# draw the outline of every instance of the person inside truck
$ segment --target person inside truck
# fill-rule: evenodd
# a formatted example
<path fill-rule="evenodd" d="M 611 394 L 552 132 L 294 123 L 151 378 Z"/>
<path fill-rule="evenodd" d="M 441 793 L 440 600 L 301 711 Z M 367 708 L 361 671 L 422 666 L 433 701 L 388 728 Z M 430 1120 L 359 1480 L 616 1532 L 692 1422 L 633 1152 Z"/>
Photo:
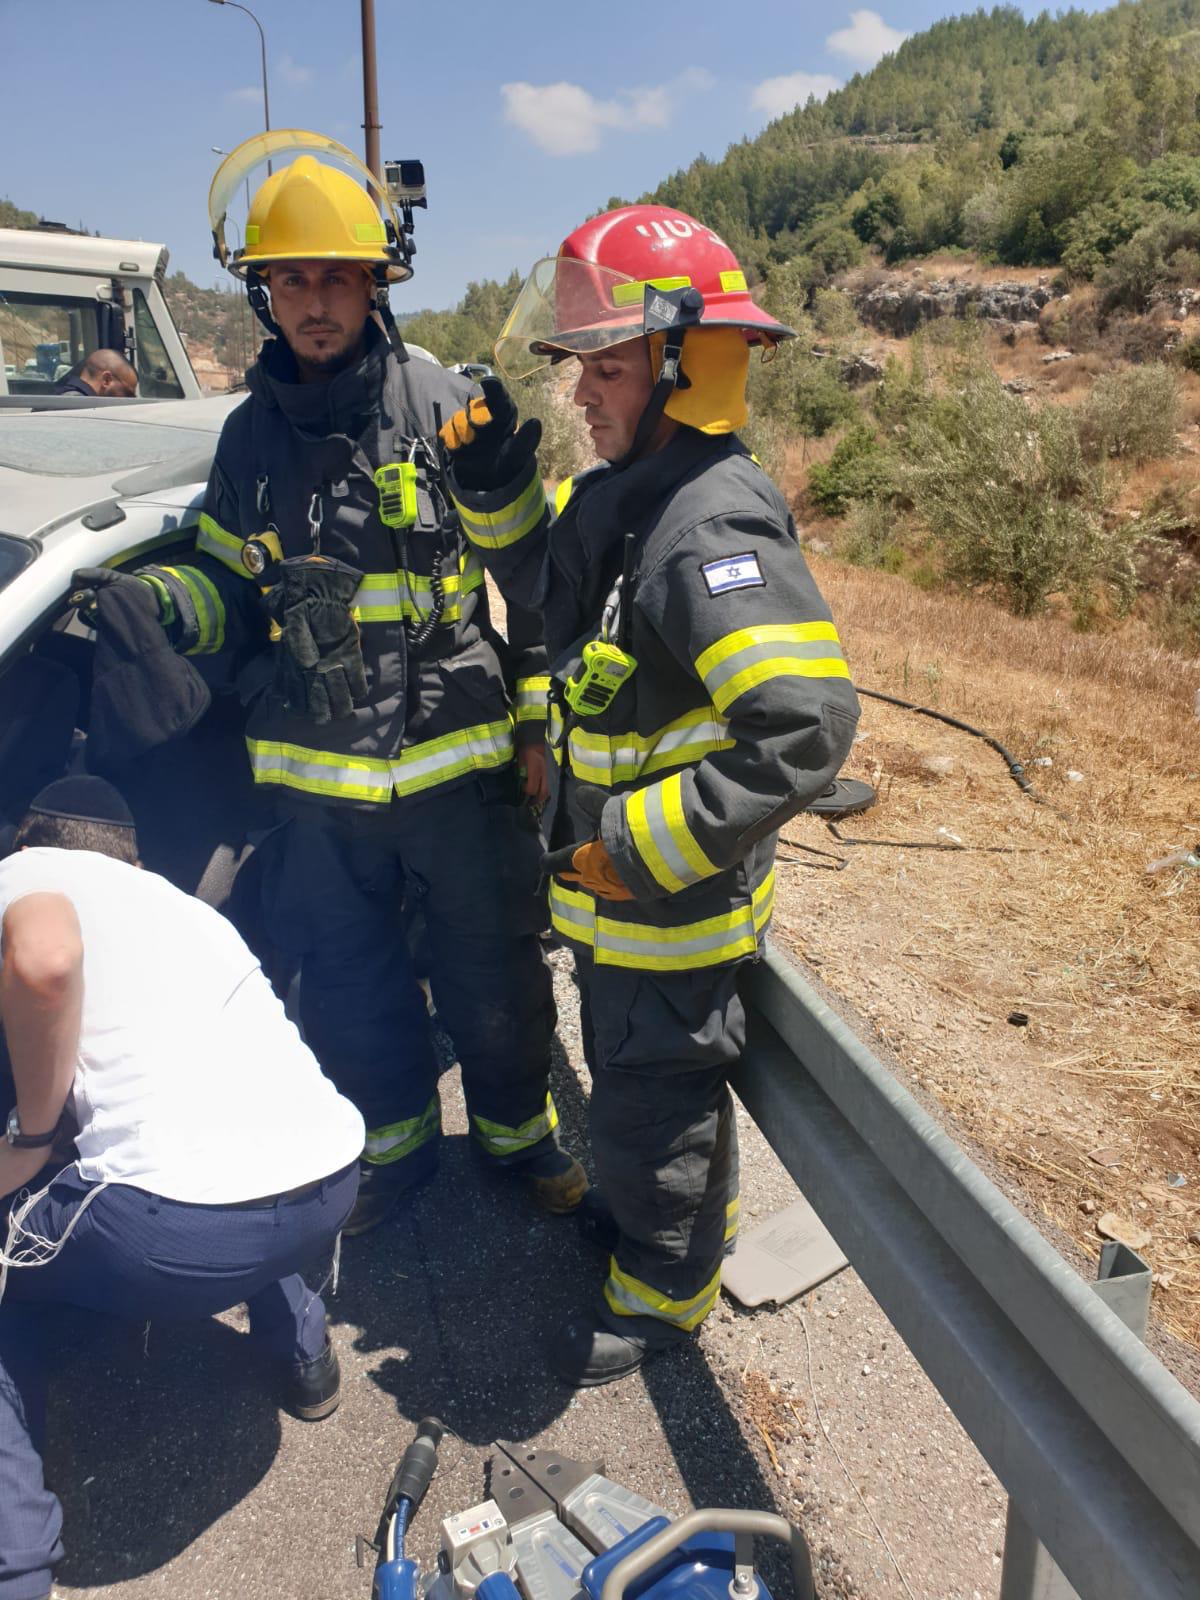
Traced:
<path fill-rule="evenodd" d="M 138 378 L 135 368 L 117 352 L 106 348 L 100 348 L 90 353 L 78 367 L 54 386 L 53 392 L 61 394 L 77 394 L 97 398 L 135 398 L 138 390 Z"/>

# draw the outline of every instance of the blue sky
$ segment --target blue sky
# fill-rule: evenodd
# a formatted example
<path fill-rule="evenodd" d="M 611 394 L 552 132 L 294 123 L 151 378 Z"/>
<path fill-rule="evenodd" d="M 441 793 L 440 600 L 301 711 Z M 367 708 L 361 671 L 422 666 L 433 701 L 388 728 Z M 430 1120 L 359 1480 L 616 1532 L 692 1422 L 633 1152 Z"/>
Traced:
<path fill-rule="evenodd" d="M 685 6 L 567 0 L 376 1 L 383 154 L 425 160 L 431 209 L 418 215 L 417 276 L 392 294 L 397 309 L 452 305 L 472 278 L 496 277 L 554 251 L 564 233 L 615 194 L 634 197 L 701 152 L 715 157 L 813 91 L 819 95 L 871 65 L 883 51 L 955 10 L 912 0 L 878 0 L 878 11 L 853 5 L 693 0 Z M 258 33 L 248 16 L 210 0 L 0 1 L 0 31 L 5 63 L 0 195 L 51 218 L 116 236 L 161 240 L 170 247 L 172 264 L 207 286 L 221 277 L 210 251 L 205 208 L 218 145 L 228 149 L 262 127 Z M 319 130 L 362 152 L 358 0 L 250 0 L 266 34 L 272 125 Z"/>

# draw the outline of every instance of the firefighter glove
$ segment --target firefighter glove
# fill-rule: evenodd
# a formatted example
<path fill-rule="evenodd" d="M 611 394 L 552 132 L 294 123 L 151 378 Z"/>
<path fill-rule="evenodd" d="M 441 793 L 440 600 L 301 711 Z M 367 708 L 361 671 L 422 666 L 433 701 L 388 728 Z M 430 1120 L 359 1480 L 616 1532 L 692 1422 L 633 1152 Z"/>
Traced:
<path fill-rule="evenodd" d="M 316 555 L 287 559 L 279 565 L 279 579 L 267 595 L 268 610 L 281 631 L 276 664 L 275 693 L 287 709 L 309 716 L 318 725 L 351 715 L 355 702 L 366 698 L 367 686 L 359 632 L 351 607 L 363 574 L 347 564 Z"/>
<path fill-rule="evenodd" d="M 634 896 L 620 877 L 603 842 L 597 839 L 581 846 L 572 855 L 573 872 L 560 872 L 559 877 L 566 882 L 577 882 L 587 891 L 600 898 L 623 901 L 633 900 Z"/>
<path fill-rule="evenodd" d="M 127 585 L 131 594 L 137 589 L 144 595 L 147 611 L 152 606 L 156 616 L 161 620 L 162 612 L 157 592 L 151 584 L 137 576 L 118 572 L 110 568 L 83 568 L 75 571 L 72 577 L 71 603 L 75 605 L 80 619 L 87 626 L 94 629 L 99 625 L 97 605 L 99 591 L 113 585 Z"/>
<path fill-rule="evenodd" d="M 454 478 L 463 489 L 476 492 L 487 492 L 502 488 L 521 477 L 535 457 L 542 433 L 541 423 L 534 417 L 517 429 L 518 410 L 500 379 L 490 376 L 482 381 L 482 395 L 471 399 L 466 407 L 454 413 L 441 429 L 440 438 L 448 454 Z"/>

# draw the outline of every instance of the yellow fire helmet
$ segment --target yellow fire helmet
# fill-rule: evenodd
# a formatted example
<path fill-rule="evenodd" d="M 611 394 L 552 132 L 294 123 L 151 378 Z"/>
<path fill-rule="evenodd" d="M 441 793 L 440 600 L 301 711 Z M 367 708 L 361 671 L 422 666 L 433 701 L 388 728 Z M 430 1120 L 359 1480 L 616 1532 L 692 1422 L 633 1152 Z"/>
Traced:
<path fill-rule="evenodd" d="M 412 243 L 384 187 L 350 150 L 328 137 L 303 130 L 277 130 L 248 138 L 225 159 L 214 177 L 209 193 L 209 214 L 216 258 L 236 276 L 246 278 L 282 260 L 322 259 L 360 262 L 387 283 L 411 278 Z M 241 248 L 230 251 L 224 234 L 228 205 L 249 173 L 271 158 L 296 157 L 264 180 L 251 201 Z"/>

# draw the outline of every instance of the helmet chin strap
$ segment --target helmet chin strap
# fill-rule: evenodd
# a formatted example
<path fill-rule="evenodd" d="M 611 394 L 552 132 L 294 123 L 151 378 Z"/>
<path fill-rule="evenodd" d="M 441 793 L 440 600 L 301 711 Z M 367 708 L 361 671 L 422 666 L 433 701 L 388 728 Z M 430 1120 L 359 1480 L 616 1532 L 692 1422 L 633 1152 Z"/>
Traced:
<path fill-rule="evenodd" d="M 386 266 L 376 266 L 373 271 L 374 286 L 374 308 L 382 323 L 391 349 L 397 361 L 402 363 L 409 361 L 409 355 L 400 335 L 390 306 L 389 291 Z"/>
<path fill-rule="evenodd" d="M 247 292 L 250 305 L 255 315 L 271 337 L 276 338 L 282 337 L 281 329 L 271 314 L 268 293 L 265 279 L 254 268 L 249 268 L 246 273 Z"/>
<path fill-rule="evenodd" d="M 685 335 L 688 328 L 699 325 L 703 308 L 703 299 L 699 291 L 691 287 L 670 291 L 657 289 L 653 284 L 646 284 L 643 329 L 645 335 L 658 332 L 665 335 L 663 356 L 651 395 L 639 419 L 628 451 L 612 465 L 615 471 L 625 470 L 643 456 L 662 419 L 666 404 L 677 387 L 687 387 L 688 381 L 680 366 Z"/>

